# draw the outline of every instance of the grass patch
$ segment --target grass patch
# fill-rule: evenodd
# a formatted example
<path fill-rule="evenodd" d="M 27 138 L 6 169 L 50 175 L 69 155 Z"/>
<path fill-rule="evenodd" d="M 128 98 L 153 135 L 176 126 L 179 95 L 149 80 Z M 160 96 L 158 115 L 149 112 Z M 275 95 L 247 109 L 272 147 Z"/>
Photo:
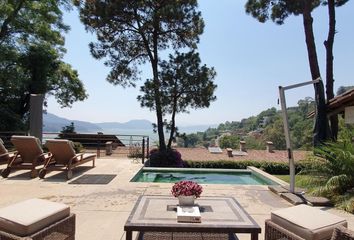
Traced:
<path fill-rule="evenodd" d="M 296 187 L 310 189 L 312 187 L 310 183 L 309 185 L 310 176 L 304 175 L 296 175 L 295 178 L 295 185 Z M 276 177 L 286 182 L 290 183 L 290 176 L 288 175 L 273 175 Z"/>

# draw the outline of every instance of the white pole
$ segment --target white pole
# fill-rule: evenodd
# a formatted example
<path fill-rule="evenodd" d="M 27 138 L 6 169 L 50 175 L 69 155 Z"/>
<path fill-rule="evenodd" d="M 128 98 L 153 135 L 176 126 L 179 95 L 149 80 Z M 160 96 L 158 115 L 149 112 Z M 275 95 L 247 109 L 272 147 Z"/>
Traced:
<path fill-rule="evenodd" d="M 288 116 L 286 108 L 285 91 L 283 87 L 279 86 L 280 101 L 282 110 L 283 121 L 284 125 L 284 132 L 286 141 L 286 145 L 288 154 L 289 165 L 290 177 L 290 192 L 294 193 L 295 191 L 295 167 L 292 150 L 290 138 L 290 134 L 288 120 Z"/>
<path fill-rule="evenodd" d="M 289 89 L 301 87 L 306 85 L 313 84 L 317 83 L 321 81 L 321 78 L 318 78 L 315 80 L 301 83 L 288 86 L 285 87 L 279 86 L 280 104 L 281 102 L 282 113 L 284 125 L 284 132 L 286 141 L 286 145 L 288 154 L 289 165 L 290 179 L 290 192 L 295 193 L 295 166 L 291 144 L 290 133 L 288 121 L 288 116 L 286 107 L 285 90 L 289 90 Z"/>

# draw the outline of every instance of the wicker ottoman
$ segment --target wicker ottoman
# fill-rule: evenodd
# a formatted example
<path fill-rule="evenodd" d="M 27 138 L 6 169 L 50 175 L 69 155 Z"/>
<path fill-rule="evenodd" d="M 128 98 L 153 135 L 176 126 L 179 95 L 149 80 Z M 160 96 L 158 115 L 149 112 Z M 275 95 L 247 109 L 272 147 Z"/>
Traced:
<path fill-rule="evenodd" d="M 271 213 L 271 220 L 266 220 L 265 227 L 265 240 L 276 240 L 280 239 L 295 240 L 330 240 L 335 227 L 340 226 L 347 227 L 347 222 L 345 219 L 332 214 L 307 205 L 299 205 L 292 207 L 278 210 Z"/>
<path fill-rule="evenodd" d="M 25 201 L 0 209 L 0 239 L 33 239 L 37 240 L 42 239 L 75 240 L 75 215 L 70 213 L 70 209 L 67 205 L 40 199 L 30 199 Z"/>

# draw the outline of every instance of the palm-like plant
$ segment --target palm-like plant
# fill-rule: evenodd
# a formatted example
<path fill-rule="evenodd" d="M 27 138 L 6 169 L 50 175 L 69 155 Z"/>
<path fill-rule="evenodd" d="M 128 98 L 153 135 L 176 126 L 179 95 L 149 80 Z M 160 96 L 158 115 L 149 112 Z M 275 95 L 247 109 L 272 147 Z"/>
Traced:
<path fill-rule="evenodd" d="M 315 149 L 315 154 L 321 158 L 316 158 L 303 173 L 311 176 L 311 184 L 315 186 L 313 193 L 317 195 L 324 195 L 328 197 L 332 197 L 344 194 L 350 189 L 354 187 L 354 147 L 351 142 L 351 138 L 347 138 L 341 141 L 328 143 L 318 148 Z"/>

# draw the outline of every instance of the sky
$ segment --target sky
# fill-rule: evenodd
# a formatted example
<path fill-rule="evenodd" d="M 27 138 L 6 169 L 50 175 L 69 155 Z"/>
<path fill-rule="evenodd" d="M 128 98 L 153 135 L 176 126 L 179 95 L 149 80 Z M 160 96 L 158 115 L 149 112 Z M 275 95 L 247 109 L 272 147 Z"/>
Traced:
<path fill-rule="evenodd" d="M 215 93 L 217 100 L 206 109 L 190 110 L 189 114 L 185 113 L 177 115 L 176 120 L 179 126 L 218 124 L 228 121 L 239 121 L 244 118 L 257 115 L 262 111 L 272 107 L 281 108 L 277 103 L 279 94 L 277 86 L 286 86 L 311 80 L 302 21 L 302 16 L 292 16 L 286 19 L 285 24 L 280 26 L 270 21 L 262 24 L 251 16 L 246 14 L 244 9 L 245 1 L 235 0 L 199 0 L 199 8 L 205 23 L 205 28 L 198 47 L 202 63 L 215 68 L 217 75 L 214 81 L 218 86 Z M 155 122 L 156 117 L 155 113 L 141 107 L 136 98 L 139 93 L 139 88 L 125 88 L 107 83 L 106 77 L 110 69 L 104 66 L 103 62 L 93 58 L 89 52 L 88 43 L 96 41 L 95 36 L 87 32 L 79 19 L 77 11 L 65 12 L 64 22 L 71 27 L 71 31 L 65 35 L 67 52 L 63 60 L 72 65 L 77 71 L 89 95 L 88 99 L 82 102 L 75 102 L 71 108 L 61 108 L 53 97 L 49 97 L 47 111 L 68 119 L 95 122 L 125 122 L 135 119 L 145 119 Z M 354 42 L 353 19 L 354 1 L 349 1 L 345 6 L 338 8 L 336 13 L 337 29 L 334 46 L 334 67 L 335 89 L 341 86 L 354 85 Z M 321 75 L 325 80 L 325 50 L 323 42 L 327 37 L 328 27 L 327 11 L 326 7 L 319 7 L 313 12 L 314 22 L 314 30 Z M 314 97 L 314 88 L 311 85 L 286 92 L 287 106 L 296 106 L 297 101 L 306 97 Z M 140 85 L 146 79 L 151 77 L 151 72 L 147 66 L 143 66 Z"/>

